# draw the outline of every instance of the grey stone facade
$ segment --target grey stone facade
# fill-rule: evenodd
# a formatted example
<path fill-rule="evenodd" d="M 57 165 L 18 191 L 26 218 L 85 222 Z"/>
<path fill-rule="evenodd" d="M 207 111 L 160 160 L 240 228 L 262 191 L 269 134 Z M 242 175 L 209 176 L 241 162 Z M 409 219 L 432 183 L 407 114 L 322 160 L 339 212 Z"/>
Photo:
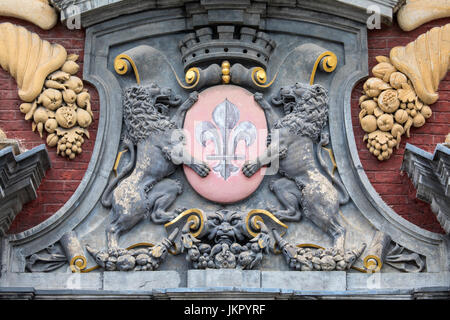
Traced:
<path fill-rule="evenodd" d="M 101 106 L 97 137 L 90 164 L 80 185 L 71 198 L 59 211 L 42 223 L 24 232 L 2 238 L 0 293 L 3 297 L 48 298 L 52 296 L 73 297 L 188 298 L 310 298 L 402 298 L 407 299 L 448 297 L 450 261 L 449 257 L 450 241 L 448 237 L 421 229 L 397 215 L 380 197 L 371 185 L 360 162 L 353 133 L 350 105 L 351 92 L 355 84 L 368 75 L 367 56 L 366 2 L 349 5 L 347 1 L 235 1 L 227 5 L 211 0 L 199 1 L 87 1 L 75 2 L 81 13 L 81 23 L 87 27 L 83 76 L 98 89 Z M 183 254 L 168 254 L 157 271 L 108 271 L 98 266 L 113 266 L 111 258 L 126 256 L 129 262 L 136 260 L 129 251 L 89 254 L 85 247 L 105 248 L 107 227 L 110 220 L 110 209 L 101 204 L 102 193 L 114 178 L 113 169 L 119 152 L 125 149 L 122 90 L 135 85 L 138 79 L 144 84 L 156 83 L 160 88 L 168 88 L 183 101 L 189 99 L 192 90 L 182 80 L 186 71 L 179 45 L 188 34 L 199 31 L 204 25 L 235 25 L 257 29 L 277 44 L 265 64 L 268 79 L 274 79 L 271 86 L 261 87 L 248 82 L 241 82 L 253 95 L 258 90 L 269 101 L 285 88 L 292 88 L 295 83 L 309 83 L 313 66 L 320 53 L 331 51 L 337 58 L 337 68 L 330 73 L 318 68 L 313 80 L 328 92 L 328 121 L 322 130 L 329 139 L 328 150 L 334 155 L 336 170 L 333 177 L 349 195 L 348 201 L 340 206 L 335 218 L 345 230 L 345 248 L 362 248 L 351 269 L 338 271 L 290 271 L 285 259 L 301 244 L 315 244 L 324 247 L 333 247 L 333 239 L 308 219 L 290 222 L 283 235 L 286 251 L 281 254 L 274 252 L 262 258 L 260 266 L 256 270 L 222 269 L 193 270 Z M 139 243 L 168 243 L 176 238 L 167 239 L 168 231 L 184 228 L 182 223 L 171 228 L 144 220 L 119 238 L 119 246 L 123 248 Z M 172 207 L 198 208 L 214 213 L 222 207 L 199 196 L 186 181 L 182 168 L 177 168 L 171 177 L 183 186 Z M 270 186 L 270 180 L 282 178 L 279 173 L 265 178 L 255 194 L 227 208 L 245 213 L 279 203 Z M 36 261 L 41 257 L 57 263 L 45 272 L 28 272 L 31 260 Z M 375 254 L 385 259 L 380 272 L 372 273 L 365 268 Z M 115 65 L 118 55 L 127 56 L 128 73 L 118 74 Z M 214 70 L 202 69 L 202 88 L 213 82 L 210 75 L 221 69 L 218 65 Z M 388 8 L 384 17 L 391 18 L 396 1 L 380 2 L 369 2 Z M 83 265 L 82 272 L 72 273 L 68 262 L 77 260 Z M 76 245 L 65 247 L 59 239 L 68 234 L 72 235 Z M 121 172 L 131 157 L 130 152 L 125 152 L 117 169 Z M 249 63 L 238 70 L 247 76 L 254 66 Z M 69 19 L 63 5 L 74 2 L 53 1 L 62 5 L 62 20 Z M 316 142 L 315 153 L 330 154 Z M 271 239 L 256 238 L 261 248 Z M 268 215 L 259 223 L 274 223 Z M 328 156 L 325 166 L 333 167 L 332 158 Z M 69 258 L 67 263 L 60 260 L 64 252 Z M 341 231 L 338 243 L 343 243 Z M 189 227 L 184 235 L 189 237 Z M 284 111 L 277 109 L 278 116 Z"/>

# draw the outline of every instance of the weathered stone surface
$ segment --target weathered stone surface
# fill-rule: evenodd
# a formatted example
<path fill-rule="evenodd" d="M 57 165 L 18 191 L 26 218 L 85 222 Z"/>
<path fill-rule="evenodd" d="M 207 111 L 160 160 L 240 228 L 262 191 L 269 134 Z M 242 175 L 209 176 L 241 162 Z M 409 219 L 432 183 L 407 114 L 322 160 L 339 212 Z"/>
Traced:
<path fill-rule="evenodd" d="M 346 242 L 350 247 L 359 241 L 369 242 L 377 230 L 387 233 L 403 246 L 426 257 L 426 272 L 437 272 L 448 269 L 447 252 L 448 244 L 443 236 L 424 231 L 399 219 L 393 210 L 387 207 L 371 187 L 357 156 L 348 104 L 354 84 L 367 74 L 366 14 L 355 9 L 353 18 L 345 19 L 345 14 L 325 11 L 330 8 L 329 1 L 314 1 L 284 2 L 286 6 L 269 6 L 259 27 L 276 41 L 279 54 L 272 55 L 269 69 L 280 70 L 274 86 L 263 92 L 266 97 L 271 97 L 283 86 L 290 86 L 297 81 L 304 82 L 310 79 L 310 67 L 316 60 L 303 51 L 295 49 L 295 44 L 317 43 L 336 53 L 340 63 L 332 76 L 321 71 L 316 74 L 315 81 L 330 89 L 330 110 L 333 116 L 329 118 L 328 127 L 337 168 L 336 177 L 341 179 L 352 199 L 342 209 L 338 218 L 349 222 Z M 99 202 L 107 183 L 113 176 L 112 172 L 118 151 L 123 149 L 121 138 L 123 104 L 121 90 L 136 83 L 136 71 L 120 76 L 115 73 L 113 58 L 145 42 L 152 50 L 138 62 L 146 61 L 139 70 L 141 78 L 157 82 L 161 86 L 170 88 L 184 100 L 190 94 L 180 86 L 173 73 L 183 73 L 183 63 L 172 57 L 179 57 L 178 44 L 194 23 L 182 8 L 157 9 L 122 16 L 106 21 L 105 15 L 99 16 L 104 22 L 93 25 L 86 31 L 86 45 L 83 75 L 98 89 L 101 103 L 99 124 L 95 150 L 85 177 L 70 201 L 52 217 L 29 232 L 11 236 L 4 242 L 8 255 L 3 255 L 4 270 L 22 270 L 21 259 L 55 243 L 65 232 L 76 229 L 82 243 L 92 243 L 99 247 L 105 247 L 104 233 L 110 213 Z M 109 296 L 124 296 L 124 291 L 131 290 L 138 296 L 151 296 L 156 288 L 160 297 L 185 297 L 194 292 L 200 297 L 212 292 L 236 292 L 235 297 L 241 297 L 254 289 L 255 295 L 294 297 L 303 295 L 306 290 L 314 291 L 314 296 L 351 296 L 355 294 L 346 290 L 346 272 L 268 271 L 288 269 L 282 255 L 272 255 L 270 260 L 262 262 L 261 271 L 252 272 L 236 270 L 191 270 L 183 255 L 169 255 L 162 269 L 178 271 L 142 272 L 101 272 L 104 281 L 102 289 L 94 292 Z M 332 239 L 306 218 L 299 223 L 291 223 L 284 237 L 294 245 L 312 243 L 330 247 Z M 147 221 L 122 237 L 118 246 L 125 247 L 143 241 L 154 243 L 167 236 L 163 227 Z M 244 211 L 276 203 L 277 200 L 268 187 L 269 178 L 254 196 L 240 203 Z M 215 205 L 202 199 L 187 186 L 172 206 L 216 210 Z M 210 21 L 204 15 L 206 9 L 199 7 L 198 23 Z M 415 288 L 400 292 L 392 290 L 387 293 L 414 296 Z M 176 170 L 173 177 L 185 182 L 183 172 Z M 229 272 L 238 272 L 239 276 L 229 276 Z M 46 278 L 53 282 L 51 272 Z M 367 290 L 362 290 L 363 294 L 372 294 Z M 166 68 L 169 61 L 173 68 Z M 203 285 L 215 286 L 206 289 Z M 314 5 L 321 10 L 314 11 Z M 130 159 L 125 153 L 124 159 Z M 302 7 L 295 7 L 300 2 Z"/>
<path fill-rule="evenodd" d="M 346 272 L 342 271 L 319 272 L 315 271 L 286 272 L 274 271 L 261 271 L 261 288 L 279 288 L 284 289 L 326 291 L 346 291 Z"/>
<path fill-rule="evenodd" d="M 450 282 L 450 272 L 444 272 L 440 273 L 375 273 L 371 274 L 355 273 L 347 273 L 347 290 L 359 290 L 388 289 L 409 289 L 423 287 L 428 287 L 449 286 Z"/>
<path fill-rule="evenodd" d="M 260 283 L 261 271 L 246 270 L 222 269 L 217 270 L 211 269 L 207 269 L 205 270 L 188 270 L 188 277 L 187 286 L 188 288 L 207 287 L 241 287 L 256 288 L 260 287 Z"/>
<path fill-rule="evenodd" d="M 50 289 L 59 290 L 63 290 L 67 289 L 72 290 L 82 289 L 89 290 L 101 290 L 102 286 L 101 273 L 81 273 L 61 272 L 52 274 L 52 281 L 48 281 L 49 273 L 33 272 L 35 273 L 13 273 L 4 273 L 0 278 L 0 287 L 4 288 L 13 287 L 30 287 L 39 290 Z"/>
<path fill-rule="evenodd" d="M 139 290 L 141 291 L 164 288 L 178 288 L 181 284 L 181 275 L 175 271 L 154 271 L 150 272 L 103 272 L 103 290 Z"/>

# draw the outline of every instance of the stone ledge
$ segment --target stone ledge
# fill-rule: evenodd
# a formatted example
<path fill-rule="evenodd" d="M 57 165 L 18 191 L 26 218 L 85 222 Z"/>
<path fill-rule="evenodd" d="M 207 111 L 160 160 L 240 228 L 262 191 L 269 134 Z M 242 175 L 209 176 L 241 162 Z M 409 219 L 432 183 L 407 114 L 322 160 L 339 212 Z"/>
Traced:
<path fill-rule="evenodd" d="M 279 1 L 262 1 L 234 2 L 208 5 L 206 2 L 197 2 L 190 0 L 149 0 L 145 1 L 137 0 L 79 0 L 76 4 L 71 0 L 50 0 L 53 4 L 61 13 L 61 21 L 64 22 L 74 20 L 79 16 L 82 27 L 88 27 L 101 22 L 124 15 L 148 10 L 172 8 L 186 8 L 187 14 L 193 18 L 192 23 L 196 25 L 196 21 L 204 23 L 216 13 L 222 20 L 224 17 L 223 13 L 226 11 L 228 16 L 232 10 L 239 12 L 242 17 L 239 22 L 245 21 L 245 23 L 257 26 L 260 20 L 268 6 L 292 8 L 310 8 L 314 10 L 320 10 L 324 12 L 336 11 L 335 13 L 364 22 L 368 17 L 367 9 L 372 6 L 376 6 L 379 10 L 383 22 L 391 25 L 394 13 L 402 0 L 337 0 L 330 4 L 327 0 Z M 219 9 L 217 12 L 213 11 Z"/>
<path fill-rule="evenodd" d="M 187 283 L 187 288 L 204 287 L 236 287 L 259 288 L 261 283 L 261 272 L 256 270 L 244 270 L 222 269 L 218 270 L 210 269 L 204 270 L 188 270 Z"/>
<path fill-rule="evenodd" d="M 56 273 L 3 273 L 0 278 L 0 299 L 4 295 L 10 295 L 14 296 L 13 292 L 27 288 L 55 295 L 63 295 L 72 294 L 76 291 L 84 292 L 90 295 L 107 296 L 134 295 L 138 296 L 152 295 L 156 298 L 187 298 L 190 293 L 199 298 L 210 298 L 226 296 L 252 297 L 265 296 L 291 298 L 309 296 L 323 297 L 376 296 L 385 295 L 390 296 L 394 295 L 411 297 L 420 292 L 421 296 L 448 295 L 450 290 L 450 272 L 432 273 L 378 273 L 374 274 L 348 273 L 342 271 L 316 272 L 233 270 L 209 270 L 188 270 L 187 279 L 178 271 L 128 272 Z"/>
<path fill-rule="evenodd" d="M 88 290 L 38 290 L 31 287 L 7 287 L 5 288 L 0 288 L 0 300 L 14 299 L 29 300 L 37 299 L 42 300 L 74 300 L 78 299 L 83 300 L 89 299 L 102 300 L 120 299 L 139 300 L 222 300 L 233 299 L 256 300 L 260 299 L 281 300 L 330 300 L 369 299 L 373 300 L 386 299 L 418 300 L 423 299 L 450 299 L 450 289 L 447 287 L 426 287 L 413 289 L 381 290 L 362 290 L 329 292 L 311 291 L 278 290 L 237 288 L 215 288 L 211 289 L 201 288 L 192 289 L 184 288 L 176 290 L 172 289 L 155 290 L 147 291 L 126 291 Z"/>

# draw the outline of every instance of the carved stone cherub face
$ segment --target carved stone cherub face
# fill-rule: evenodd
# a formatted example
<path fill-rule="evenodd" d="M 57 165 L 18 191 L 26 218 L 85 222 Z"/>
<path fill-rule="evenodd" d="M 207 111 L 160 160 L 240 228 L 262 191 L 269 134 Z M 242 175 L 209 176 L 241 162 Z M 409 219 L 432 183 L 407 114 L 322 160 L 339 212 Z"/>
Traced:
<path fill-rule="evenodd" d="M 245 224 L 244 217 L 242 214 L 236 211 L 224 209 L 220 209 L 213 213 L 208 213 L 207 216 L 206 226 L 208 231 L 208 240 L 213 241 L 216 243 L 225 243 L 229 245 L 241 241 L 245 238 L 244 233 Z"/>

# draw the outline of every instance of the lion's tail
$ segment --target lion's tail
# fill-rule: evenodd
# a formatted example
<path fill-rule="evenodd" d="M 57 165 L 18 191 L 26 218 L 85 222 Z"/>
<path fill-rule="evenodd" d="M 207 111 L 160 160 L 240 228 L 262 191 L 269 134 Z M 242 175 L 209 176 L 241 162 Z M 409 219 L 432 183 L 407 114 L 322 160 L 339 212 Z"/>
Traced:
<path fill-rule="evenodd" d="M 339 200 L 339 204 L 342 205 L 348 203 L 350 199 L 349 195 L 342 183 L 331 173 L 322 156 L 321 149 L 321 147 L 325 146 L 329 143 L 329 139 L 328 136 L 322 135 L 321 139 L 317 147 L 316 154 L 317 152 L 317 157 L 321 166 L 326 172 L 332 181 L 334 185 L 338 187 L 339 188 L 341 192 L 340 192 L 342 197 Z"/>
<path fill-rule="evenodd" d="M 134 167 L 135 157 L 135 151 L 134 144 L 128 139 L 124 139 L 125 144 L 130 153 L 130 161 L 122 171 L 109 183 L 102 196 L 101 202 L 104 207 L 109 208 L 112 206 L 112 192 L 116 186 L 119 182 L 121 180 L 128 174 L 129 174 Z"/>

